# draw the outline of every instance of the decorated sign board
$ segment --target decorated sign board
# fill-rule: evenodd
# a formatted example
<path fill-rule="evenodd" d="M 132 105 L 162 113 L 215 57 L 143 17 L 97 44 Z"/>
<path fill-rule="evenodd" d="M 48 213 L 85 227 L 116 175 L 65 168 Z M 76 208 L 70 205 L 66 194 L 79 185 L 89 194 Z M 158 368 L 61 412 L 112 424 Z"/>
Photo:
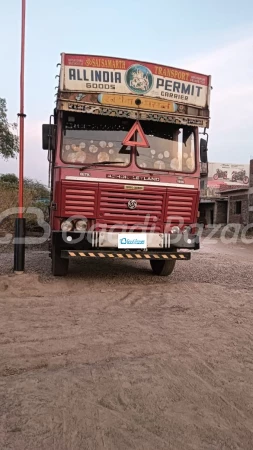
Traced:
<path fill-rule="evenodd" d="M 196 118 L 196 125 L 200 127 L 204 117 L 207 122 L 209 115 L 209 99 L 211 78 L 208 76 L 174 68 L 124 59 L 94 56 L 62 54 L 62 59 L 60 79 L 60 100 L 72 102 L 72 107 L 68 106 L 68 109 L 88 112 L 86 105 L 98 105 L 100 113 L 111 108 L 120 108 L 120 110 L 144 110 L 149 114 L 156 113 L 170 115 L 184 115 Z M 194 121 L 188 124 L 195 125 Z"/>

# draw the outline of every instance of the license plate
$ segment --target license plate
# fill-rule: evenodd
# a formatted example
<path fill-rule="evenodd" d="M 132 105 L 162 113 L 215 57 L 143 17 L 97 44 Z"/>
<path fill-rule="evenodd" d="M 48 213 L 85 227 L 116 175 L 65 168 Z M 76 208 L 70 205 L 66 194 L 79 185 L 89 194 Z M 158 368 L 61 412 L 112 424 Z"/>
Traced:
<path fill-rule="evenodd" d="M 118 236 L 118 248 L 121 249 L 146 249 L 147 247 L 147 234 L 145 233 L 119 233 Z"/>

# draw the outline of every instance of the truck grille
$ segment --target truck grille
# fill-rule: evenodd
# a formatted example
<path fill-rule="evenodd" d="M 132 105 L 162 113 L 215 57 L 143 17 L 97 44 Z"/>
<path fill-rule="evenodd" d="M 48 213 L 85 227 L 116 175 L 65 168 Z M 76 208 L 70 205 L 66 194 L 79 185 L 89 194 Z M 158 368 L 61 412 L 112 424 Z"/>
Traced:
<path fill-rule="evenodd" d="M 197 200 L 196 191 L 192 192 L 186 191 L 182 192 L 183 191 L 175 193 L 168 192 L 167 203 L 166 222 L 176 222 L 181 219 L 185 224 L 194 222 L 196 204 Z M 177 220 L 176 218 L 181 218 Z"/>
<path fill-rule="evenodd" d="M 80 183 L 74 184 L 66 183 L 62 183 L 62 196 L 63 200 L 62 211 L 62 216 L 68 216 L 77 215 L 84 216 L 88 218 L 94 218 L 95 216 L 97 192 L 97 189 L 92 187 L 86 187 Z"/>
<path fill-rule="evenodd" d="M 165 188 L 145 187 L 145 190 L 128 191 L 121 185 L 117 185 L 110 187 L 93 183 L 78 183 L 62 182 L 62 189 L 61 196 L 62 198 L 61 217 L 79 216 L 83 216 L 89 219 L 96 219 L 96 230 L 102 229 L 109 231 L 113 225 L 114 232 L 123 230 L 139 231 L 143 230 L 157 232 L 162 232 L 164 228 L 164 223 L 168 222 L 176 224 L 179 222 L 187 224 L 194 223 L 198 198 L 198 192 L 181 189 L 170 190 Z M 132 210 L 128 208 L 128 200 L 136 200 L 137 204 L 136 208 Z"/>
<path fill-rule="evenodd" d="M 100 197 L 98 202 L 99 208 L 99 223 L 108 225 L 108 227 L 112 225 L 125 225 L 126 230 L 136 224 L 135 229 L 144 229 L 149 230 L 151 227 L 154 231 L 158 231 L 162 230 L 163 222 L 163 207 L 165 199 L 165 192 L 163 193 L 159 190 L 155 190 L 135 191 L 136 192 L 127 191 L 122 187 L 118 185 L 117 190 L 114 189 L 102 188 L 100 192 Z M 137 208 L 132 210 L 128 208 L 128 200 L 136 200 L 137 204 Z M 115 231 L 117 230 L 115 226 Z"/>

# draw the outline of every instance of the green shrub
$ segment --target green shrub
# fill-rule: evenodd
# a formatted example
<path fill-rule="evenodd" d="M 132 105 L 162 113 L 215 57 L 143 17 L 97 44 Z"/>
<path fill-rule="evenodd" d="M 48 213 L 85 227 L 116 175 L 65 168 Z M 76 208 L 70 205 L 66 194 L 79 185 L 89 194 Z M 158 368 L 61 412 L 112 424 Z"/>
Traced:
<path fill-rule="evenodd" d="M 43 211 L 45 221 L 49 221 L 49 213 L 48 209 L 49 203 L 49 189 L 37 181 L 26 178 L 24 181 L 24 207 L 26 208 L 31 207 L 38 208 Z M 10 209 L 18 206 L 18 178 L 13 174 L 0 175 L 0 214 Z M 5 218 L 0 224 L 0 231 L 7 231 L 12 232 L 14 229 L 14 222 L 17 215 L 12 215 Z M 36 227 L 38 227 L 37 216 L 33 214 L 29 214 L 25 213 L 24 216 L 26 219 L 26 226 L 27 230 L 31 230 Z M 42 198 L 48 199 L 48 203 L 38 201 Z"/>

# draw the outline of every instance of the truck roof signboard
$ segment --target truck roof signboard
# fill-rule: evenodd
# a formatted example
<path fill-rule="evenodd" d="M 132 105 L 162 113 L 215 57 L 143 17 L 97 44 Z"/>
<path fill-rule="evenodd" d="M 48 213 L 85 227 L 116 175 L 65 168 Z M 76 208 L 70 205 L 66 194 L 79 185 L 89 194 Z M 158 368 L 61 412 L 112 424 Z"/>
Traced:
<path fill-rule="evenodd" d="M 62 58 L 60 80 L 60 99 L 81 104 L 97 104 L 103 107 L 131 108 L 149 111 L 155 111 L 167 114 L 180 114 L 199 118 L 200 121 L 204 118 L 209 119 L 209 102 L 211 77 L 193 72 L 155 64 L 141 62 L 125 59 L 85 55 L 72 55 L 63 53 Z M 85 111 L 84 107 L 75 109 Z"/>

